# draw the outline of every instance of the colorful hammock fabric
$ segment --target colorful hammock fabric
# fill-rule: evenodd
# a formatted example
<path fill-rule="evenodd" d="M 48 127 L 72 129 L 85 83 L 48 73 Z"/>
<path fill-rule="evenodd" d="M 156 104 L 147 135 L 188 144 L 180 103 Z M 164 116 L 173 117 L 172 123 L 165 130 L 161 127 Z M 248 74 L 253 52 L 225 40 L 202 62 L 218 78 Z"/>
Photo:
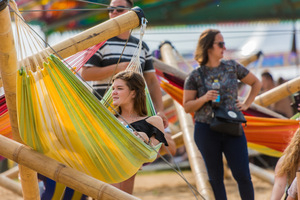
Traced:
<path fill-rule="evenodd" d="M 0 134 L 6 137 L 11 138 L 12 138 L 12 131 L 9 116 L 6 103 L 5 97 L 4 95 L 0 97 Z M 4 157 L 0 156 L 0 161 L 5 159 Z"/>
<path fill-rule="evenodd" d="M 17 106 L 20 135 L 24 142 L 36 150 L 50 157 L 107 183 L 116 183 L 127 179 L 137 172 L 143 163 L 154 161 L 161 144 L 158 145 L 153 148 L 147 145 L 133 134 L 113 116 L 113 114 L 101 104 L 98 100 L 75 76 L 59 59 L 52 55 L 48 59 L 49 63 L 44 63 L 44 69 L 38 69 L 36 72 L 20 70 L 17 83 Z"/>
<path fill-rule="evenodd" d="M 244 112 L 247 121 L 247 125 L 244 129 L 248 144 L 249 147 L 261 153 L 271 156 L 280 157 L 282 153 L 288 144 L 291 138 L 295 132 L 299 127 L 299 121 L 291 119 L 281 119 L 266 117 L 262 117 L 252 116 L 250 115 L 267 116 L 263 114 L 256 114 L 259 112 L 249 109 L 249 111 Z M 166 82 L 167 81 L 162 81 L 161 86 L 164 90 L 168 94 L 179 103 L 182 105 L 183 97 L 183 90 Z"/>
<path fill-rule="evenodd" d="M 245 116 L 247 121 L 247 125 L 244 129 L 248 144 L 249 147 L 269 156 L 280 157 L 282 153 L 289 143 L 291 138 L 299 127 L 299 120 L 286 119 L 268 118 L 259 117 Z"/>

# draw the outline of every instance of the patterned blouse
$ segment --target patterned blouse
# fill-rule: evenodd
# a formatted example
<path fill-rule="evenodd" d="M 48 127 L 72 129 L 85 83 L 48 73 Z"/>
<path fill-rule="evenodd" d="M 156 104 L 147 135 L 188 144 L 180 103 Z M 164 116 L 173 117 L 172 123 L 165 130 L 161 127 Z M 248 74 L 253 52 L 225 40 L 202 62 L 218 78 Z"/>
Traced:
<path fill-rule="evenodd" d="M 233 60 L 222 60 L 219 66 L 214 68 L 205 66 L 198 67 L 191 72 L 185 81 L 184 90 L 197 90 L 197 99 L 206 94 L 205 87 L 204 89 L 199 71 L 200 69 L 205 80 L 206 89 L 208 90 L 212 90 L 212 84 L 217 78 L 221 86 L 220 91 L 220 100 L 221 106 L 224 106 L 229 109 L 238 110 L 236 106 L 236 101 L 238 93 L 238 79 L 240 80 L 247 76 L 250 71 L 244 67 L 240 64 Z M 195 121 L 210 124 L 212 117 L 212 110 L 211 103 L 207 102 L 200 109 L 196 111 L 194 117 Z"/>

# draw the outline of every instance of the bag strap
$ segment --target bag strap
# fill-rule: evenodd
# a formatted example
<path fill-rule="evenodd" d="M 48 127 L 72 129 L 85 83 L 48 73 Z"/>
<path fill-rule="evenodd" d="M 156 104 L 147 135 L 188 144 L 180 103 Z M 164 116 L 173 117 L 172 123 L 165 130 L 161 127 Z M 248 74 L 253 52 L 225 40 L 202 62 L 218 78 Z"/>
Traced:
<path fill-rule="evenodd" d="M 206 86 L 205 83 L 204 76 L 202 72 L 202 68 L 204 71 L 204 67 L 202 66 L 201 65 L 198 69 L 201 79 L 203 86 L 205 90 L 206 93 L 208 91 Z M 214 114 L 215 110 L 212 106 L 212 102 L 210 101 L 208 103 L 212 108 Z"/>
<path fill-rule="evenodd" d="M 204 89 L 205 87 L 205 92 L 207 92 L 207 87 L 206 87 L 204 78 L 201 68 L 203 68 L 201 65 L 198 69 L 201 79 Z"/>

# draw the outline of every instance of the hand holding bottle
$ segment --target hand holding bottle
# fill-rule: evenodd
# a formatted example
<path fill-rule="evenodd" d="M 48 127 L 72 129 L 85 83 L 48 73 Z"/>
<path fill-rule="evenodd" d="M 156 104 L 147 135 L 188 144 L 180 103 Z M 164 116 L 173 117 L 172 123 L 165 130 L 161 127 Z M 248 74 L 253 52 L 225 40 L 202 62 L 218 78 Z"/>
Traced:
<path fill-rule="evenodd" d="M 218 107 L 220 104 L 220 96 L 219 92 L 220 88 L 220 84 L 218 80 L 219 79 L 215 79 L 213 83 L 212 84 L 212 89 L 217 92 L 217 98 L 213 99 L 212 102 L 212 106 L 214 107 Z"/>

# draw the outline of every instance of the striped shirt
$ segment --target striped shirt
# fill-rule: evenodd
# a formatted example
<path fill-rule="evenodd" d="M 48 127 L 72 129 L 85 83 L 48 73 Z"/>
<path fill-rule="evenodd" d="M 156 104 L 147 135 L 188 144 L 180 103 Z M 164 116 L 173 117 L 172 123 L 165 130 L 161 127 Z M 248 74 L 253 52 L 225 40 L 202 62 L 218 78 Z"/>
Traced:
<path fill-rule="evenodd" d="M 131 35 L 126 45 L 126 40 L 121 39 L 117 37 L 112 38 L 106 41 L 87 62 L 84 66 L 87 67 L 105 67 L 117 63 L 120 58 L 120 62 L 130 62 L 133 56 L 138 49 L 139 39 Z M 148 72 L 155 72 L 152 61 L 152 56 L 147 45 L 143 41 L 142 48 L 140 54 L 140 58 L 141 66 L 143 73 Z M 92 84 L 94 90 L 96 90 L 102 97 L 108 87 L 108 83 L 110 82 L 111 77 L 98 81 L 93 81 Z M 126 46 L 124 50 L 125 43 Z M 124 51 L 122 55 L 123 48 Z"/>

